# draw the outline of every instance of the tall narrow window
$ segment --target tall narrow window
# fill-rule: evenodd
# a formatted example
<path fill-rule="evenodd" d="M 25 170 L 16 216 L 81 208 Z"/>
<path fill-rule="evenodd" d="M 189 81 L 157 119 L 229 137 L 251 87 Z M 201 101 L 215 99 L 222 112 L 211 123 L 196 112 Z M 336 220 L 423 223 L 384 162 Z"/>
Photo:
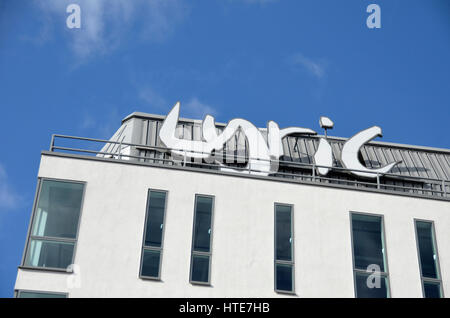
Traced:
<path fill-rule="evenodd" d="M 146 217 L 143 243 L 141 259 L 140 277 L 155 279 L 160 279 L 160 271 L 162 255 L 164 224 L 166 204 L 167 192 L 165 191 L 149 190 L 148 195 Z"/>
<path fill-rule="evenodd" d="M 293 293 L 294 291 L 294 274 L 293 231 L 293 220 L 292 205 L 275 204 L 275 269 L 274 267 L 275 275 L 275 291 Z"/>
<path fill-rule="evenodd" d="M 211 259 L 212 223 L 214 199 L 212 196 L 196 195 L 195 199 L 194 222 L 193 229 L 192 250 L 190 276 L 190 282 L 200 284 L 210 284 L 210 267 Z"/>
<path fill-rule="evenodd" d="M 357 298 L 389 298 L 389 285 L 386 256 L 384 237 L 383 220 L 381 216 L 377 216 L 353 213 L 351 215 L 352 240 L 353 244 L 353 258 L 355 294 Z"/>
<path fill-rule="evenodd" d="M 37 267 L 51 269 L 65 269 L 73 263 L 74 253 L 77 237 L 78 228 L 84 188 L 84 183 L 76 182 L 71 182 L 42 179 L 38 185 L 39 188 L 37 202 L 33 213 L 31 229 L 29 236 L 23 265 L 29 267 Z"/>
<path fill-rule="evenodd" d="M 415 220 L 416 235 L 417 241 L 419 260 L 423 292 L 423 296 L 426 298 L 439 298 L 443 297 L 441 276 L 440 275 L 440 271 L 433 223 L 428 221 Z"/>

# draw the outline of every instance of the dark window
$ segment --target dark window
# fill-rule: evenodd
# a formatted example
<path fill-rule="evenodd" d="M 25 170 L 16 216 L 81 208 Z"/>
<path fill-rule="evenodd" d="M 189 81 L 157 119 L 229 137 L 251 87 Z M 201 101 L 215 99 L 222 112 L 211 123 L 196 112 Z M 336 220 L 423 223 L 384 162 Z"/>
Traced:
<path fill-rule="evenodd" d="M 357 298 L 366 298 L 370 297 L 377 298 L 385 298 L 389 297 L 389 286 L 384 238 L 383 222 L 382 217 L 355 213 L 351 213 L 351 219 L 353 250 L 355 293 Z"/>
<path fill-rule="evenodd" d="M 150 250 L 145 250 L 144 248 L 143 254 L 143 258 L 141 272 L 141 276 L 158 278 L 159 277 L 160 257 L 161 252 L 160 251 Z"/>
<path fill-rule="evenodd" d="M 369 273 L 365 273 L 355 272 L 355 282 L 357 294 L 357 298 L 386 298 L 388 294 L 388 288 L 387 283 L 388 285 L 387 277 L 380 276 L 379 287 L 375 287 L 371 288 L 367 283 L 368 280 L 371 280 Z"/>
<path fill-rule="evenodd" d="M 424 297 L 427 298 L 440 298 L 442 297 L 441 292 L 440 284 L 438 283 L 425 282 L 423 283 L 424 293 Z"/>
<path fill-rule="evenodd" d="M 205 282 L 205 283 L 209 281 L 209 256 L 200 255 L 196 255 L 194 254 L 192 258 L 192 272 L 191 281 L 196 282 Z"/>
<path fill-rule="evenodd" d="M 28 266 L 38 267 L 57 268 L 65 269 L 72 264 L 72 261 L 75 243 L 50 241 L 31 239 L 29 245 L 25 265 Z"/>
<path fill-rule="evenodd" d="M 282 292 L 294 292 L 294 269 L 293 246 L 293 232 L 292 211 L 292 207 L 289 205 L 275 204 L 275 290 Z"/>
<path fill-rule="evenodd" d="M 53 237 L 75 239 L 77 231 L 83 193 L 83 184 L 48 180 L 44 180 L 42 184 L 34 220 L 32 234 L 34 236 Z"/>
<path fill-rule="evenodd" d="M 61 293 L 50 293 L 46 292 L 28 291 L 18 291 L 17 294 L 17 298 L 67 298 L 67 294 Z"/>
<path fill-rule="evenodd" d="M 427 298 L 437 298 L 442 297 L 441 283 L 441 278 L 439 272 L 439 265 L 434 230 L 432 222 L 415 220 L 415 223 L 419 258 L 424 297 Z"/>
<path fill-rule="evenodd" d="M 292 244 L 291 221 L 291 211 L 290 206 L 277 205 L 276 236 L 276 243 L 277 241 L 276 250 L 276 259 L 279 260 L 292 261 Z"/>
<path fill-rule="evenodd" d="M 147 246 L 161 247 L 162 243 L 162 238 L 164 218 L 166 197 L 166 193 L 157 191 L 150 191 L 149 197 L 149 202 L 147 211 L 147 215 L 146 232 L 144 245 Z"/>
<path fill-rule="evenodd" d="M 145 232 L 142 253 L 142 261 L 140 273 L 140 277 L 159 279 L 160 277 L 160 268 L 163 243 L 163 238 L 164 224 L 166 204 L 167 192 L 155 190 L 149 190 L 148 195 L 145 229 L 144 234 Z"/>
<path fill-rule="evenodd" d="M 281 291 L 293 291 L 293 267 L 292 265 L 284 264 L 276 264 L 276 290 Z"/>
<path fill-rule="evenodd" d="M 84 184 L 75 182 L 71 182 L 51 180 L 44 179 L 39 182 L 39 191 L 37 203 L 33 212 L 32 225 L 24 263 L 24 266 L 65 269 L 73 262 L 74 250 L 76 241 L 84 188 Z"/>
<path fill-rule="evenodd" d="M 198 198 L 197 196 L 195 217 L 194 232 L 194 251 L 199 252 L 210 252 L 210 232 L 211 228 L 212 206 L 212 197 L 203 197 L 199 196 Z"/>
<path fill-rule="evenodd" d="M 214 199 L 210 196 L 205 196 L 197 195 L 195 201 L 194 221 L 193 232 L 191 268 L 190 281 L 194 283 L 200 283 L 209 284 L 210 280 L 211 243 L 212 233 L 212 219 Z"/>
<path fill-rule="evenodd" d="M 366 270 L 369 265 L 374 264 L 378 265 L 383 272 L 385 268 L 382 227 L 381 217 L 353 214 L 352 220 L 353 238 L 354 260 L 356 269 Z"/>

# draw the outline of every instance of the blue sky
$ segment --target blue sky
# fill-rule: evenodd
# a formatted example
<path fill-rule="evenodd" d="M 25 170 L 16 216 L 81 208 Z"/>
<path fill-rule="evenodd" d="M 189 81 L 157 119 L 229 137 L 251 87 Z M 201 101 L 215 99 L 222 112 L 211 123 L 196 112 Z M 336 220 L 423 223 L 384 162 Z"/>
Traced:
<path fill-rule="evenodd" d="M 52 132 L 98 138 L 109 138 L 120 125 L 120 120 L 133 111 L 166 114 L 177 100 L 181 100 L 181 116 L 201 119 L 206 113 L 213 114 L 220 123 L 236 117 L 244 118 L 263 128 L 268 120 L 275 120 L 281 127 L 300 126 L 318 130 L 318 118 L 325 114 L 335 121 L 335 129 L 329 134 L 346 137 L 375 124 L 382 127 L 385 141 L 445 148 L 449 148 L 450 88 L 450 1 L 444 0 L 372 0 L 307 0 L 147 0 L 0 0 L 0 92 L 2 151 L 0 164 L 0 297 L 12 297 L 14 283 L 25 242 L 36 184 L 41 150 L 48 149 Z M 77 2 L 81 7 L 82 29 L 66 28 L 66 5 Z M 367 29 L 366 6 L 376 2 L 381 8 L 381 29 Z"/>

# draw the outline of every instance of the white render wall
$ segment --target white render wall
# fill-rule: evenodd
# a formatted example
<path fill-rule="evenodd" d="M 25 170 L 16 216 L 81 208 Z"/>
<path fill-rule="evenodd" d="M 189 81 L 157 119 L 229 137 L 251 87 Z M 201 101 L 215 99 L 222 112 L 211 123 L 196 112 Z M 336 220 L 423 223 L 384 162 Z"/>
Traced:
<path fill-rule="evenodd" d="M 415 239 L 414 218 L 434 221 L 445 297 L 450 296 L 450 203 L 442 201 L 255 179 L 135 165 L 49 156 L 43 154 L 38 176 L 43 177 L 83 181 L 87 183 L 74 262 L 80 266 L 80 288 L 68 288 L 67 279 L 74 274 L 19 269 L 15 289 L 60 292 L 68 292 L 70 297 L 270 297 L 285 296 L 274 292 L 274 202 L 286 203 L 294 205 L 295 288 L 296 295 L 287 297 L 354 297 L 350 224 L 350 211 L 380 214 L 384 215 L 387 257 L 392 297 L 422 297 L 418 259 Z M 139 273 L 148 188 L 168 190 L 161 274 L 162 282 L 139 279 Z M 189 275 L 195 194 L 215 195 L 212 248 L 211 287 L 189 284 Z"/>

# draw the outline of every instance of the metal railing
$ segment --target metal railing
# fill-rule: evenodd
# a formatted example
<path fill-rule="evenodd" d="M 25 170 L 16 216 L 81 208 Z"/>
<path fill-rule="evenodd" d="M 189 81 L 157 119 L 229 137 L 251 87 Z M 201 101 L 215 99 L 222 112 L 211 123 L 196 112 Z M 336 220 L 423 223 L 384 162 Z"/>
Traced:
<path fill-rule="evenodd" d="M 405 193 L 412 196 L 429 196 L 450 199 L 448 190 L 450 182 L 442 179 L 411 176 L 390 173 L 380 174 L 376 172 L 371 172 L 340 167 L 332 167 L 300 162 L 277 160 L 280 168 L 289 169 L 293 172 L 278 171 L 269 175 L 271 177 L 297 179 L 314 183 L 337 184 L 347 187 L 362 187 L 379 190 L 384 192 Z M 188 157 L 185 149 L 171 149 L 163 147 L 99 139 L 55 134 L 51 137 L 50 151 L 68 152 L 126 161 L 133 160 L 140 162 L 150 162 L 154 164 L 175 165 L 186 167 L 214 169 L 219 170 L 222 166 L 216 163 L 210 163 Z M 111 151 L 102 151 L 80 148 L 55 146 L 56 139 L 101 143 L 112 147 Z M 229 155 L 225 153 L 224 157 L 216 154 L 217 158 L 224 160 L 233 159 L 241 159 L 240 164 L 251 160 L 270 162 L 276 162 L 272 160 L 264 160 L 235 154 Z M 247 167 L 231 166 L 225 167 L 243 173 L 261 173 L 261 170 L 251 169 L 248 164 Z M 374 173 L 375 177 L 373 181 L 351 175 L 352 172 Z M 335 177 L 322 176 L 317 173 L 317 168 L 329 168 Z M 169 154 L 168 158 L 147 156 L 147 151 L 152 151 L 156 154 Z M 177 151 L 184 154 L 183 156 L 171 154 L 171 151 Z M 189 153 L 207 154 L 203 152 L 189 150 Z M 124 154 L 123 150 L 129 148 L 131 154 Z M 135 150 L 139 155 L 132 155 L 131 150 Z M 407 186 L 403 184 L 411 184 L 416 186 Z M 140 155 L 143 150 L 145 155 Z M 309 173 L 304 174 L 299 172 Z"/>

